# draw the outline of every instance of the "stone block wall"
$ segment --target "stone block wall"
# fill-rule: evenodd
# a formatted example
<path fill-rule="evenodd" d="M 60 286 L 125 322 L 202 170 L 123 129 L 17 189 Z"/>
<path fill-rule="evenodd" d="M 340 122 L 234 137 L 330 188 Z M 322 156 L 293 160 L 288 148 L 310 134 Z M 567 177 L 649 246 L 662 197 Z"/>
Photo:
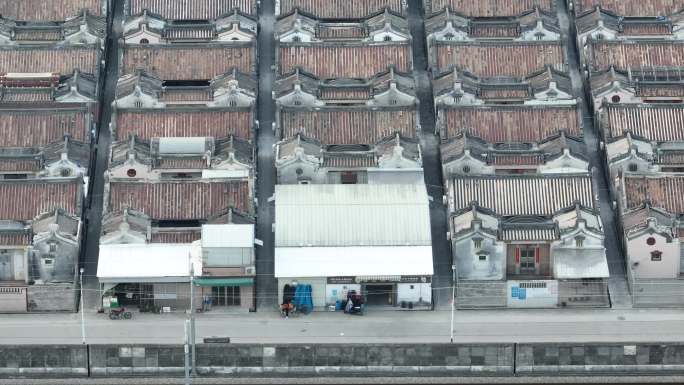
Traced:
<path fill-rule="evenodd" d="M 87 345 L 2 345 L 0 349 L 0 378 L 6 378 L 27 377 L 31 378 L 42 377 L 56 378 L 63 377 L 88 377 Z"/>
<path fill-rule="evenodd" d="M 322 345 L 280 345 L 197 344 L 197 369 L 200 374 L 210 376 L 289 376 L 293 377 L 309 375 L 360 376 L 374 375 L 393 376 L 416 375 L 513 375 L 513 345 L 410 344 L 390 345 L 354 345 L 350 344 Z M 89 352 L 92 376 L 132 375 L 139 374 L 155 375 L 160 374 L 183 374 L 183 347 L 174 345 L 116 346 L 94 345 Z"/>
<path fill-rule="evenodd" d="M 684 369 L 684 344 L 517 344 L 516 349 L 516 373 L 521 375 L 540 374 L 554 375 L 559 374 L 580 374 L 584 375 L 601 374 L 652 374 L 681 373 Z"/>
<path fill-rule="evenodd" d="M 28 312 L 73 312 L 77 311 L 78 295 L 78 285 L 70 283 L 56 284 L 34 285 L 28 286 L 27 296 Z"/>

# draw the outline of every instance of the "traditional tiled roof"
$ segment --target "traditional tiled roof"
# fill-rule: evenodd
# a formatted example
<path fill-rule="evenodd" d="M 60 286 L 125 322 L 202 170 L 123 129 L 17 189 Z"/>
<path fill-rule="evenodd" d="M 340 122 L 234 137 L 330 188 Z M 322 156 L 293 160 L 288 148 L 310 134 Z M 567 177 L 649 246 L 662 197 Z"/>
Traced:
<path fill-rule="evenodd" d="M 503 221 L 500 225 L 498 236 L 500 240 L 508 242 L 513 241 L 551 241 L 560 239 L 560 235 L 558 227 L 556 223 L 550 220 L 546 219 L 542 221 L 534 217 L 530 218 L 521 217 L 516 217 L 515 220 Z"/>
<path fill-rule="evenodd" d="M 434 59 L 433 65 L 439 73 L 448 70 L 453 66 L 461 70 L 467 71 L 480 77 L 523 77 L 550 66 L 562 72 L 565 67 L 565 60 L 562 45 L 558 42 L 518 42 L 484 41 L 475 43 L 469 42 L 435 42 L 432 48 Z"/>
<path fill-rule="evenodd" d="M 84 73 L 96 74 L 98 72 L 99 60 L 99 49 L 95 46 L 80 45 L 78 46 L 36 46 L 14 47 L 0 47 L 0 73 L 58 73 L 62 75 L 69 75 L 73 74 L 74 70 Z"/>
<path fill-rule="evenodd" d="M 5 246 L 28 246 L 32 244 L 32 234 L 29 228 L 20 229 L 5 229 L 0 226 L 0 245 Z"/>
<path fill-rule="evenodd" d="M 201 228 L 184 228 L 180 229 L 172 228 L 166 228 L 154 227 L 152 231 L 150 242 L 153 243 L 190 243 L 201 239 Z"/>
<path fill-rule="evenodd" d="M 627 17 L 621 16 L 610 11 L 596 8 L 584 13 L 576 18 L 577 33 L 581 34 L 587 32 L 599 27 L 600 23 L 606 28 L 613 30 L 622 35 L 633 36 L 664 35 L 668 35 L 672 34 L 672 21 L 666 18 L 653 16 L 649 17 Z"/>
<path fill-rule="evenodd" d="M 102 0 L 0 0 L 0 14 L 2 17 L 25 21 L 62 21 L 78 14 L 84 9 L 95 15 L 103 15 L 103 9 L 106 5 L 106 1 Z"/>
<path fill-rule="evenodd" d="M 116 111 L 116 117 L 115 136 L 116 140 L 121 140 L 127 138 L 132 134 L 144 139 L 150 139 L 156 137 L 211 137 L 220 138 L 232 135 L 248 140 L 252 140 L 252 111 L 248 108 L 217 108 L 213 109 L 191 108 L 169 108 L 155 110 L 121 109 Z"/>
<path fill-rule="evenodd" d="M 168 19 L 183 20 L 200 20 L 215 19 L 225 14 L 229 13 L 236 8 L 245 13 L 254 15 L 257 13 L 255 0 L 175 0 L 171 1 L 167 0 L 126 0 L 124 8 L 126 16 L 137 15 L 141 13 L 145 10 Z"/>
<path fill-rule="evenodd" d="M 460 71 L 456 69 L 433 77 L 433 92 L 435 96 L 453 94 L 455 83 L 460 83 L 463 90 L 485 100 L 517 99 L 528 100 L 534 99 L 536 93 L 548 89 L 551 82 L 555 82 L 557 89 L 570 95 L 573 94 L 571 81 L 568 75 L 550 66 L 520 78 L 514 78 L 492 81 L 492 79 L 482 79 L 467 72 Z"/>
<path fill-rule="evenodd" d="M 645 202 L 650 202 L 651 206 L 661 208 L 672 214 L 679 215 L 684 213 L 684 181 L 684 175 L 673 175 L 649 176 L 640 176 L 628 175 L 624 177 L 624 189 L 626 204 L 626 209 L 631 209 L 639 207 Z"/>
<path fill-rule="evenodd" d="M 614 104 L 610 103 L 603 106 L 599 113 L 601 127 L 606 138 L 621 137 L 628 131 L 635 135 L 654 142 L 684 141 L 684 107 L 680 105 L 660 104 Z"/>
<path fill-rule="evenodd" d="M 123 47 L 122 74 L 131 74 L 140 69 L 155 73 L 163 80 L 209 80 L 230 71 L 235 68 L 244 73 L 255 73 L 255 52 L 254 45 L 250 43 L 233 43 L 186 44 L 182 43 L 170 45 L 127 45 Z"/>
<path fill-rule="evenodd" d="M 66 154 L 69 160 L 86 169 L 86 171 L 89 167 L 91 148 L 88 143 L 72 139 L 68 134 L 64 139 L 51 143 L 42 148 L 42 156 L 45 163 L 51 163 L 60 160 L 63 154 Z"/>
<path fill-rule="evenodd" d="M 256 224 L 256 217 L 248 213 L 238 210 L 233 207 L 231 207 L 223 211 L 208 218 L 207 223 L 210 224 Z"/>
<path fill-rule="evenodd" d="M 38 22 L 34 22 L 16 21 L 0 16 L 0 36 L 14 42 L 25 44 L 51 42 L 61 42 L 67 40 L 81 43 L 80 39 L 67 39 L 85 31 L 89 36 L 94 36 L 100 39 L 104 38 L 106 27 L 106 17 L 94 15 L 85 9 L 79 15 L 75 15 L 64 21 L 47 23 L 42 21 Z"/>
<path fill-rule="evenodd" d="M 560 26 L 555 12 L 547 11 L 538 8 L 529 10 L 517 15 L 498 17 L 480 17 L 468 16 L 453 10 L 447 8 L 442 11 L 432 16 L 425 21 L 426 34 L 429 36 L 433 33 L 442 30 L 450 23 L 456 29 L 475 39 L 482 38 L 516 38 L 521 37 L 524 32 L 534 30 L 537 26 L 538 22 L 542 22 L 544 29 L 560 33 Z"/>
<path fill-rule="evenodd" d="M 157 15 L 151 14 L 146 11 L 142 14 L 131 17 L 124 25 L 123 33 L 125 40 L 138 41 L 136 36 L 142 33 L 156 35 L 160 43 L 199 42 L 222 41 L 232 40 L 231 34 L 236 33 L 240 35 L 240 40 L 255 40 L 257 31 L 257 21 L 255 17 L 244 13 L 234 8 L 230 13 L 224 15 L 217 19 L 187 20 L 180 20 L 166 19 Z"/>
<path fill-rule="evenodd" d="M 505 175 L 505 176 L 456 177 L 449 181 L 450 195 L 455 210 L 470 206 L 472 202 L 477 202 L 480 206 L 491 209 L 499 215 L 507 216 L 524 215 L 552 215 L 562 209 L 572 206 L 577 202 L 586 207 L 596 208 L 591 175 L 566 175 L 520 176 Z"/>
<path fill-rule="evenodd" d="M 318 17 L 332 19 L 347 19 L 362 18 L 387 8 L 396 13 L 403 13 L 405 6 L 404 0 L 279 0 L 279 10 L 276 6 L 276 12 L 282 15 L 290 12 L 297 8 L 302 11 L 315 15 Z"/>
<path fill-rule="evenodd" d="M 664 211 L 657 207 L 653 207 L 650 203 L 647 202 L 626 212 L 621 217 L 624 230 L 629 231 L 635 228 L 644 227 L 650 218 L 655 218 L 660 225 L 671 226 L 674 219 L 673 215 Z"/>
<path fill-rule="evenodd" d="M 394 65 L 398 72 L 412 72 L 412 58 L 410 42 L 352 43 L 325 42 L 313 44 L 309 43 L 280 43 L 278 49 L 278 60 L 279 74 L 284 75 L 292 72 L 298 67 L 310 73 L 319 78 L 369 78 L 380 72 L 385 71 L 389 65 Z"/>
<path fill-rule="evenodd" d="M 80 106 L 56 104 L 41 104 L 39 105 L 29 105 L 6 107 L 0 106 L 0 147 L 27 147 L 43 145 L 62 139 L 65 134 L 69 134 L 74 140 L 90 142 L 90 115 L 89 108 Z"/>
<path fill-rule="evenodd" d="M 293 156 L 298 148 L 302 149 L 305 154 L 319 158 L 323 167 L 340 168 L 377 167 L 379 159 L 383 156 L 392 154 L 396 146 L 402 147 L 402 157 L 421 163 L 421 152 L 418 140 L 401 136 L 400 134 L 394 134 L 384 138 L 373 145 L 369 144 L 341 145 L 325 145 L 315 139 L 306 136 L 301 133 L 293 137 L 285 139 L 277 143 L 277 153 L 278 159 Z"/>
<path fill-rule="evenodd" d="M 606 10 L 609 10 L 621 16 L 665 16 L 671 14 L 684 8 L 684 4 L 679 0 L 574 0 L 575 13 L 580 14 L 593 9 L 598 6 Z"/>
<path fill-rule="evenodd" d="M 293 109 L 285 108 L 281 110 L 279 118 L 283 138 L 291 137 L 300 133 L 316 139 L 325 144 L 371 144 L 398 131 L 404 136 L 412 138 L 416 136 L 417 110 L 410 110 L 386 108 L 377 110 L 363 107 L 360 108 Z"/>
<path fill-rule="evenodd" d="M 51 180 L 0 180 L 0 196 L 4 197 L 0 201 L 0 219 L 5 219 L 22 221 L 31 220 L 42 213 L 60 208 L 69 213 L 80 215 L 82 181 L 81 178 L 60 178 Z"/>
<path fill-rule="evenodd" d="M 236 69 L 233 69 L 228 72 L 220 75 L 212 79 L 208 84 L 188 86 L 187 85 L 177 86 L 167 84 L 155 74 L 140 69 L 133 74 L 124 75 L 118 79 L 115 98 L 119 99 L 135 93 L 137 88 L 144 94 L 149 95 L 160 101 L 167 102 L 194 102 L 198 101 L 209 102 L 214 101 L 217 94 L 230 89 L 231 83 L 236 82 L 239 89 L 247 92 L 256 97 L 256 92 L 257 82 L 255 77 L 240 72 Z"/>
<path fill-rule="evenodd" d="M 111 168 L 125 163 L 130 154 L 134 154 L 137 161 L 149 165 L 153 168 L 166 169 L 206 169 L 211 167 L 208 163 L 206 157 L 208 153 L 214 163 L 226 160 L 232 154 L 238 162 L 249 165 L 254 165 L 254 146 L 246 140 L 233 137 L 215 139 L 211 138 L 204 138 L 206 145 L 206 150 L 201 153 L 185 154 L 164 154 L 159 151 L 161 138 L 155 138 L 151 140 L 144 140 L 132 135 L 130 138 L 112 143 L 111 156 L 109 166 Z"/>
<path fill-rule="evenodd" d="M 39 150 L 35 148 L 0 148 L 0 173 L 11 172 L 24 172 L 31 173 L 40 171 L 42 166 L 41 158 Z"/>
<path fill-rule="evenodd" d="M 408 95 L 415 96 L 415 84 L 412 74 L 395 71 L 393 66 L 367 79 L 319 79 L 314 75 L 298 69 L 277 79 L 274 84 L 274 92 L 275 98 L 291 93 L 297 85 L 305 92 L 314 96 L 323 101 L 360 100 L 369 100 L 374 96 L 388 90 L 393 81 L 396 85 L 397 89 Z"/>
<path fill-rule="evenodd" d="M 446 8 L 450 8 L 467 16 L 472 17 L 491 17 L 514 16 L 533 9 L 536 7 L 550 11 L 555 9 L 555 1 L 551 0 L 486 0 L 482 1 L 466 0 L 423 0 L 427 15 L 437 13 Z"/>
<path fill-rule="evenodd" d="M 681 67 L 684 62 L 684 41 L 656 40 L 642 40 L 624 41 L 594 40 L 589 40 L 589 49 L 587 56 L 590 67 L 592 71 L 597 71 L 604 70 L 613 66 L 617 69 L 625 71 L 629 69 L 657 69 L 660 67 Z"/>
<path fill-rule="evenodd" d="M 444 139 L 457 136 L 465 132 L 491 143 L 503 142 L 508 143 L 522 142 L 531 143 L 539 142 L 563 130 L 567 136 L 582 137 L 582 127 L 577 108 L 573 106 L 483 106 L 446 107 L 438 111 L 442 123 L 441 134 Z"/>
<path fill-rule="evenodd" d="M 643 98 L 656 97 L 684 97 L 684 67 L 652 71 L 646 70 L 622 71 L 611 67 L 602 71 L 592 72 L 590 78 L 590 84 L 592 93 L 595 98 L 602 93 L 611 91 L 615 83 L 619 84 L 622 88 L 633 89 L 635 95 Z"/>
<path fill-rule="evenodd" d="M 284 15 L 277 20 L 275 27 L 275 35 L 277 40 L 281 39 L 283 35 L 292 30 L 297 29 L 310 35 L 317 41 L 334 40 L 347 40 L 367 41 L 374 32 L 383 30 L 388 27 L 396 33 L 409 37 L 410 32 L 407 20 L 399 14 L 386 9 L 355 19 L 347 19 L 343 21 L 320 18 L 312 14 L 296 9 L 289 13 Z"/>
<path fill-rule="evenodd" d="M 559 132 L 537 143 L 521 143 L 513 145 L 507 144 L 490 144 L 477 137 L 473 137 L 466 133 L 447 140 L 442 143 L 440 152 L 443 164 L 462 157 L 466 150 L 469 150 L 471 156 L 478 158 L 488 164 L 502 166 L 532 166 L 541 165 L 561 155 L 567 149 L 574 157 L 585 158 L 585 147 L 584 142 L 578 139 L 566 136 L 564 132 Z"/>
<path fill-rule="evenodd" d="M 252 212 L 252 206 L 248 182 L 188 181 L 151 183 L 143 182 L 127 182 L 111 181 L 107 211 L 121 211 L 127 208 L 131 208 L 141 212 L 156 220 L 201 220 L 209 217 L 232 206 L 244 211 Z"/>
<path fill-rule="evenodd" d="M 28 82 L 28 84 L 18 79 L 13 79 L 7 80 L 0 76 L 0 102 L 3 104 L 13 103 L 42 102 L 47 102 L 67 100 L 71 102 L 70 97 L 86 98 L 90 101 L 94 102 L 97 96 L 96 93 L 97 80 L 92 74 L 82 74 L 77 71 L 72 75 L 52 83 L 46 79 L 40 82 L 44 84 Z"/>

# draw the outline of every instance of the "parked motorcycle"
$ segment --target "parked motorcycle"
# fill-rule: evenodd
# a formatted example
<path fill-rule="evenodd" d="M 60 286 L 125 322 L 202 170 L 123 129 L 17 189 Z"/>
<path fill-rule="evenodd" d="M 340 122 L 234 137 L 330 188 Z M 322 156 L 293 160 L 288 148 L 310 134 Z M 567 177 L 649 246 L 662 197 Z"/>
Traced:
<path fill-rule="evenodd" d="M 132 318 L 132 314 L 130 311 L 126 311 L 123 307 L 122 308 L 110 310 L 109 317 L 112 320 L 126 319 L 127 320 Z"/>

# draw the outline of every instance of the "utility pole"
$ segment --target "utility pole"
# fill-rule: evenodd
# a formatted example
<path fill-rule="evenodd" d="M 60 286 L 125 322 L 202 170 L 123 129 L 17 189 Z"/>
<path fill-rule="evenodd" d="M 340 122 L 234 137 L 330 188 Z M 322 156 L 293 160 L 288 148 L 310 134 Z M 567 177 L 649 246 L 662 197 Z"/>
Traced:
<path fill-rule="evenodd" d="M 190 323 L 187 319 L 184 324 L 184 368 L 185 378 L 184 385 L 191 385 L 190 373 L 189 354 L 189 344 L 188 346 L 189 339 L 189 335 Z"/>
<path fill-rule="evenodd" d="M 191 365 L 193 377 L 196 372 L 196 349 L 195 320 L 194 290 L 194 267 L 192 263 L 192 258 L 191 256 L 190 265 L 190 330 L 191 352 Z"/>
<path fill-rule="evenodd" d="M 84 268 L 80 268 L 79 272 L 80 290 L 80 306 L 81 320 L 81 324 L 82 344 L 85 345 L 86 343 L 85 321 L 84 312 L 84 307 L 83 284 L 83 278 Z"/>
<path fill-rule="evenodd" d="M 456 279 L 456 265 L 452 265 L 452 294 L 451 317 L 450 340 L 451 343 L 455 342 L 454 341 L 454 321 L 455 303 L 456 297 L 455 299 Z"/>

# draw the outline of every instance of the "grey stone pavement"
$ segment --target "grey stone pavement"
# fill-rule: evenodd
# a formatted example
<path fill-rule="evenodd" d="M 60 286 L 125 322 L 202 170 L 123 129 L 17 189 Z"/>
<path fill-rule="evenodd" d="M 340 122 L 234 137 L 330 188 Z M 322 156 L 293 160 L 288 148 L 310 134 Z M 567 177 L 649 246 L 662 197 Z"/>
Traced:
<path fill-rule="evenodd" d="M 559 342 L 577 343 L 584 342 L 684 342 L 684 310 L 588 309 L 534 309 L 516 310 L 511 309 L 484 311 L 463 310 L 455 312 L 454 333 L 456 342 L 468 343 Z M 449 342 L 451 314 L 449 310 L 423 311 L 384 311 L 370 308 L 364 316 L 347 315 L 339 312 L 322 312 L 284 319 L 275 311 L 236 314 L 206 313 L 197 315 L 197 341 L 201 342 L 204 337 L 230 337 L 233 343 L 389 343 Z M 86 315 L 86 340 L 88 344 L 125 343 L 179 344 L 183 339 L 183 323 L 187 316 L 183 312 L 162 314 L 135 313 L 132 320 L 109 320 L 106 315 L 88 311 Z M 80 314 L 40 314 L 22 315 L 16 314 L 0 316 L 0 344 L 81 344 Z"/>

